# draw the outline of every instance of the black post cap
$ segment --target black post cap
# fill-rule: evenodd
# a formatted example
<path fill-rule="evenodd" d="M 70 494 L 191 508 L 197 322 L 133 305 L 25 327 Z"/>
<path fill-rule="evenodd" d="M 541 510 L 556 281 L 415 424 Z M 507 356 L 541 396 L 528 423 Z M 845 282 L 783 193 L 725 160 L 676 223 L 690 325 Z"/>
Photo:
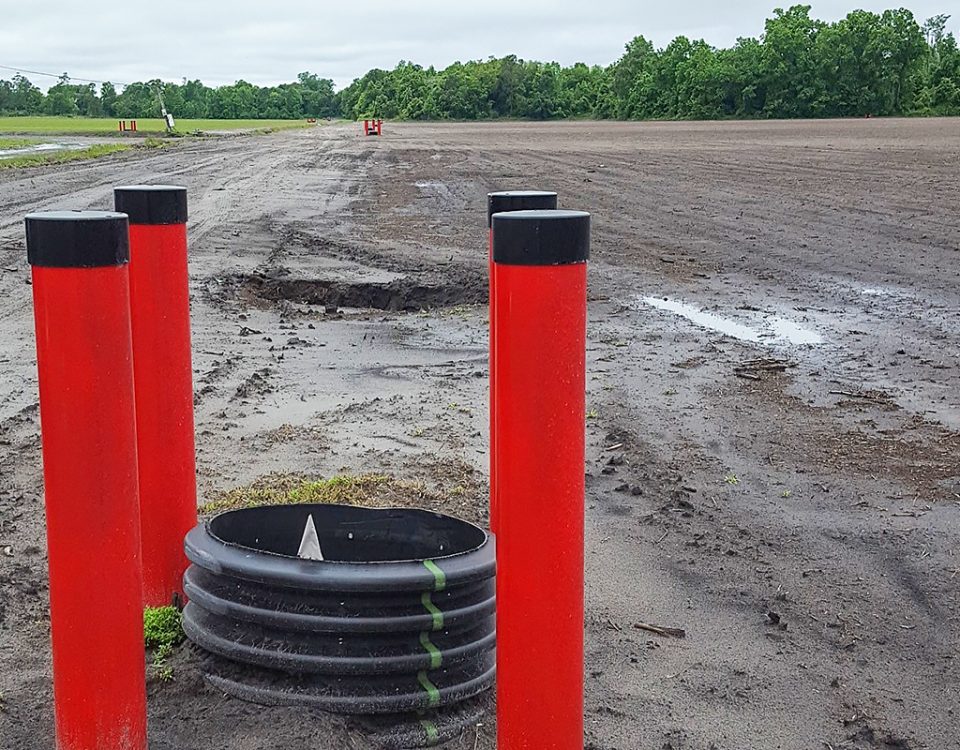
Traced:
<path fill-rule="evenodd" d="M 588 260 L 590 249 L 590 214 L 586 212 L 565 210 L 530 210 L 496 214 L 492 217 L 493 237 L 493 262 L 508 265 L 539 266 L 565 265 L 583 263 Z"/>
<path fill-rule="evenodd" d="M 497 213 L 527 210 L 549 210 L 556 209 L 558 204 L 557 193 L 549 191 L 523 190 L 509 191 L 493 192 L 488 194 L 488 227 L 492 227 L 492 216 Z"/>
<path fill-rule="evenodd" d="M 25 218 L 27 252 L 29 264 L 40 267 L 85 268 L 125 265 L 129 260 L 129 244 L 128 217 L 122 213 L 95 211 L 55 211 L 28 214 Z"/>
<path fill-rule="evenodd" d="M 188 217 L 186 187 L 166 185 L 138 185 L 115 187 L 114 192 L 116 210 L 127 214 L 131 225 L 160 225 L 185 224 Z"/>

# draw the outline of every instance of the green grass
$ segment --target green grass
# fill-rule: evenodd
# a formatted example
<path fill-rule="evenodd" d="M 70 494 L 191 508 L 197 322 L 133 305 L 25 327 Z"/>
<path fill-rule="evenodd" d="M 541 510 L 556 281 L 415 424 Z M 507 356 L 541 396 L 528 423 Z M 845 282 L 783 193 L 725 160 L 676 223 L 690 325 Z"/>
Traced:
<path fill-rule="evenodd" d="M 0 137 L 0 150 L 13 149 L 28 147 L 36 144 L 38 141 L 30 139 L 20 138 L 6 138 Z"/>
<path fill-rule="evenodd" d="M 118 133 L 118 118 L 26 117 L 0 117 L 0 133 L 29 134 L 76 134 L 105 135 Z M 308 125 L 305 120 L 270 120 L 248 119 L 225 120 L 203 119 L 178 119 L 176 123 L 177 132 L 186 133 L 248 129 L 263 132 L 275 130 L 304 127 Z M 137 118 L 138 132 L 151 133 L 165 132 L 165 126 L 162 119 Z"/>
<path fill-rule="evenodd" d="M 173 669 L 166 663 L 174 648 L 184 640 L 181 614 L 177 608 L 169 606 L 157 608 L 145 608 L 144 613 L 144 643 L 146 648 L 153 651 L 152 672 L 159 680 L 166 682 L 173 679 Z"/>
<path fill-rule="evenodd" d="M 135 148 L 134 144 L 98 144 L 83 149 L 33 153 L 10 157 L 0 158 L 0 170 L 57 164 L 79 160 L 92 159 Z"/>
<path fill-rule="evenodd" d="M 421 478 L 407 479 L 380 473 L 350 474 L 343 473 L 324 478 L 296 473 L 273 473 L 258 478 L 250 485 L 213 493 L 209 500 L 198 508 L 203 516 L 225 511 L 268 505 L 297 504 L 327 504 L 350 505 L 372 508 L 420 508 L 448 513 L 476 522 L 483 522 L 482 502 L 487 487 L 479 480 L 479 472 L 463 461 L 454 459 L 443 462 L 425 462 L 420 468 Z"/>
<path fill-rule="evenodd" d="M 229 510 L 266 505 L 324 503 L 369 506 L 378 504 L 377 499 L 398 494 L 422 494 L 422 486 L 377 474 L 353 475 L 336 475 L 326 479 L 308 480 L 298 476 L 273 474 L 262 478 L 249 487 L 239 488 L 220 493 L 214 500 L 200 506 L 199 511 L 204 515 Z"/>

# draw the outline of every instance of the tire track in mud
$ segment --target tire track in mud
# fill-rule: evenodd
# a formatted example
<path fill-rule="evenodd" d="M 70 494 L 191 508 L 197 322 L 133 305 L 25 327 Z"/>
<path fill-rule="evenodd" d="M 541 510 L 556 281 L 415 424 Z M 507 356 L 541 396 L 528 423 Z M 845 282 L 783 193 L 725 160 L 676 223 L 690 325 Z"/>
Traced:
<path fill-rule="evenodd" d="M 9 375 L 0 384 L 0 418 L 7 408 L 19 409 L 35 400 L 35 372 L 32 339 L 32 304 L 23 238 L 23 215 L 29 212 L 56 208 L 111 209 L 113 187 L 120 184 L 183 181 L 190 188 L 191 218 L 189 223 L 191 259 L 226 251 L 243 254 L 250 247 L 234 240 L 233 232 L 240 236 L 248 223 L 262 223 L 264 216 L 273 215 L 282 223 L 285 202 L 295 202 L 297 186 L 283 177 L 298 154 L 287 141 L 304 141 L 321 162 L 327 149 L 344 136 L 318 137 L 319 129 L 308 136 L 280 134 L 264 137 L 234 136 L 175 145 L 157 152 L 139 152 L 88 162 L 0 174 L 0 281 L 0 356 L 5 359 Z M 229 226 L 231 242 L 218 242 L 208 249 L 208 237 Z M 335 168 L 330 172 L 339 183 L 341 172 Z M 329 210 L 329 202 L 314 213 Z"/>
<path fill-rule="evenodd" d="M 157 181 L 161 177 L 171 177 L 184 174 L 197 175 L 207 171 L 211 176 L 224 159 L 221 155 L 191 160 L 195 154 L 202 153 L 198 147 L 175 143 L 168 148 L 155 153 L 138 151 L 111 156 L 89 162 L 11 171 L 11 181 L 0 180 L 0 239 L 22 234 L 23 215 L 30 212 L 63 208 L 91 209 L 104 210 L 113 208 L 112 189 L 115 185 Z M 185 160 L 183 166 L 167 168 L 173 158 Z"/>

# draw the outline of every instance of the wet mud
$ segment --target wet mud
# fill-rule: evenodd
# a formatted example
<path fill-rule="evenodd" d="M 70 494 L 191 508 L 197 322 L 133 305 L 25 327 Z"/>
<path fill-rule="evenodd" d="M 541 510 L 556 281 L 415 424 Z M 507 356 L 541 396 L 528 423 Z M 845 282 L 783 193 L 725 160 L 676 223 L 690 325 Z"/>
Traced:
<path fill-rule="evenodd" d="M 960 747 L 960 373 L 960 128 L 955 119 L 748 123 L 385 124 L 383 138 L 365 139 L 354 125 L 181 143 L 170 150 L 0 175 L 0 748 L 53 748 L 44 517 L 30 289 L 22 233 L 22 214 L 47 208 L 108 208 L 113 184 L 180 182 L 190 188 L 191 279 L 200 502 L 273 473 L 311 476 L 378 471 L 423 485 L 423 494 L 406 499 L 482 522 L 486 513 L 487 420 L 486 191 L 522 188 L 557 189 L 562 207 L 592 211 L 587 393 L 586 747 L 592 750 L 949 750 Z M 377 730 L 314 711 L 247 705 L 203 681 L 200 654 L 184 646 L 173 659 L 174 681 L 149 683 L 152 750 L 369 748 Z M 473 725 L 444 746 L 466 750 L 494 748 L 494 717 L 487 704 Z M 682 640 L 651 631 L 648 625 L 685 630 Z"/>

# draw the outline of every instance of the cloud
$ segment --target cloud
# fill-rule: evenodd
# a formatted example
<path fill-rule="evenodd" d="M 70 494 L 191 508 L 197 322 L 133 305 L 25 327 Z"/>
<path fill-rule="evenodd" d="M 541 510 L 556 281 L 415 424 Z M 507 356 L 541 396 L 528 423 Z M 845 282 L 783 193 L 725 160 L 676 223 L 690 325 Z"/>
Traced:
<path fill-rule="evenodd" d="M 231 0 L 169 0 L 162 4 L 115 4 L 98 1 L 47 0 L 42 13 L 26 2 L 5 9 L 0 35 L 0 64 L 60 74 L 63 70 L 82 78 L 118 81 L 200 79 L 213 86 L 241 79 L 263 85 L 293 80 L 300 71 L 309 70 L 344 85 L 374 67 L 391 68 L 401 59 L 442 68 L 454 61 L 515 54 L 526 59 L 554 60 L 561 63 L 609 64 L 619 57 L 626 42 L 641 33 L 662 47 L 680 33 L 719 46 L 731 45 L 737 37 L 761 35 L 764 19 L 772 13 L 772 3 L 746 0 L 734 4 L 703 0 L 594 0 L 590 2 L 487 0 L 483 3 L 424 1 L 403 3 L 374 0 L 335 3 L 298 0 Z M 813 4 L 813 14 L 828 21 L 837 19 L 856 6 L 878 11 L 898 4 L 827 0 Z M 912 5 L 918 20 L 944 11 L 940 1 L 920 0 Z M 37 85 L 49 86 L 54 80 L 28 75 Z M 958 30 L 956 17 L 950 29 Z"/>

